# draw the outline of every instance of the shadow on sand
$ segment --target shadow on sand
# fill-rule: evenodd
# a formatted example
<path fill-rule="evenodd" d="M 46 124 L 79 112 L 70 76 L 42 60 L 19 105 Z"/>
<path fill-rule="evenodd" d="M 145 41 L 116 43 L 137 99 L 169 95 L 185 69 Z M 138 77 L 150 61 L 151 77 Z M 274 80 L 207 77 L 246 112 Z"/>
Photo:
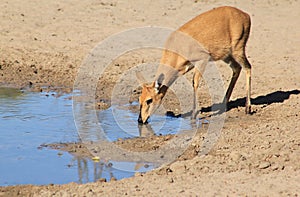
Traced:
<path fill-rule="evenodd" d="M 279 91 L 273 92 L 263 96 L 259 96 L 253 99 L 251 99 L 251 104 L 254 105 L 269 105 L 273 103 L 282 103 L 286 100 L 292 95 L 296 95 L 300 94 L 300 90 L 292 90 L 290 91 Z M 245 100 L 246 102 L 245 96 L 244 98 L 240 98 L 229 102 L 225 111 L 228 111 L 235 108 L 241 107 L 245 107 Z M 198 112 L 209 112 L 217 110 L 215 109 L 221 110 L 217 113 L 219 114 L 224 112 L 224 110 L 222 110 L 223 106 L 224 106 L 223 103 L 219 103 L 217 104 L 213 104 L 212 106 L 206 107 L 200 108 L 202 109 Z"/>

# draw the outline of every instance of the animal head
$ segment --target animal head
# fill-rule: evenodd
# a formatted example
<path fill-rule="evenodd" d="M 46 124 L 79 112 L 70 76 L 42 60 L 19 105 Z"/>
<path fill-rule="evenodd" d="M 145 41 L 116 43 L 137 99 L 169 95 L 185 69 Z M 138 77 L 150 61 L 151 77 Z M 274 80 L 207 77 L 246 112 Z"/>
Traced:
<path fill-rule="evenodd" d="M 142 86 L 142 90 L 141 94 L 139 98 L 140 110 L 138 121 L 139 123 L 146 124 L 149 118 L 158 107 L 159 107 L 167 89 L 167 87 L 163 85 L 161 85 L 161 79 L 159 79 L 149 84 L 145 84 L 145 82 Z M 143 77 L 137 75 L 139 79 L 140 78 Z"/>
<path fill-rule="evenodd" d="M 143 86 L 141 95 L 139 99 L 140 107 L 140 112 L 138 120 L 139 123 L 143 123 L 143 124 L 147 123 L 148 119 L 153 112 L 158 108 L 161 103 L 161 102 L 163 95 L 164 94 L 160 93 L 160 89 L 159 84 L 156 83 L 158 82 L 154 82 L 149 85 L 145 84 Z"/>

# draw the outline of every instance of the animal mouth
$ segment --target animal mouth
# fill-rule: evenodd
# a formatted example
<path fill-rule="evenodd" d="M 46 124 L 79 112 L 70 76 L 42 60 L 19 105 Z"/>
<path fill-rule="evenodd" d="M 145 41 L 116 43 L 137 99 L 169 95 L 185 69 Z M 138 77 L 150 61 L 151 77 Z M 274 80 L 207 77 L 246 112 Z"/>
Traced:
<path fill-rule="evenodd" d="M 149 119 L 148 117 L 144 123 L 141 116 L 141 114 L 139 114 L 138 123 L 141 124 L 148 124 L 148 119 Z"/>

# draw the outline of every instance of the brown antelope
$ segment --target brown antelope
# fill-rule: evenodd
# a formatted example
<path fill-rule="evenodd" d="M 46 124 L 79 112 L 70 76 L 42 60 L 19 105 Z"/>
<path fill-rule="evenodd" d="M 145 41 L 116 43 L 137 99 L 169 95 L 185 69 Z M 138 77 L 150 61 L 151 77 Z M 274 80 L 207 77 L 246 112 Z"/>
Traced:
<path fill-rule="evenodd" d="M 195 52 L 195 46 L 190 45 L 190 42 L 178 42 L 178 33 L 186 35 L 197 41 L 205 50 L 209 56 L 208 60 L 204 61 L 205 65 L 210 61 L 222 60 L 231 66 L 233 73 L 230 83 L 225 95 L 223 102 L 227 104 L 240 73 L 242 66 L 246 72 L 246 102 L 245 106 L 246 115 L 251 112 L 250 94 L 251 84 L 251 66 L 246 57 L 245 48 L 249 35 L 251 23 L 250 16 L 237 8 L 225 6 L 214 9 L 199 15 L 182 26 L 170 35 L 166 43 L 166 47 L 163 51 L 160 65 L 166 65 L 170 67 L 169 71 L 158 70 L 155 81 L 150 84 L 143 84 L 142 92 L 139 99 L 140 105 L 140 112 L 138 120 L 139 123 L 147 123 L 149 117 L 159 106 L 169 87 L 176 79 L 179 75 L 183 75 L 194 68 L 193 82 L 194 94 L 193 118 L 195 118 L 196 102 L 196 93 L 199 83 L 203 66 L 200 70 L 196 63 L 204 60 L 200 53 Z M 185 48 L 184 50 L 188 52 L 187 58 L 180 54 L 168 49 L 177 46 L 177 49 Z M 142 75 L 137 75 L 138 79 L 142 79 Z"/>

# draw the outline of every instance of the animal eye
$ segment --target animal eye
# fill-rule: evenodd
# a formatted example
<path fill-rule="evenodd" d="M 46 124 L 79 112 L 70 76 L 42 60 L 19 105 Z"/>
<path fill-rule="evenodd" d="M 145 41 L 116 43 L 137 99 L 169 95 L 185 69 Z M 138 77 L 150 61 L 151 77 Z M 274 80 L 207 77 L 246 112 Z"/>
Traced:
<path fill-rule="evenodd" d="M 147 105 L 149 105 L 153 102 L 152 98 L 147 100 L 146 101 Z"/>

